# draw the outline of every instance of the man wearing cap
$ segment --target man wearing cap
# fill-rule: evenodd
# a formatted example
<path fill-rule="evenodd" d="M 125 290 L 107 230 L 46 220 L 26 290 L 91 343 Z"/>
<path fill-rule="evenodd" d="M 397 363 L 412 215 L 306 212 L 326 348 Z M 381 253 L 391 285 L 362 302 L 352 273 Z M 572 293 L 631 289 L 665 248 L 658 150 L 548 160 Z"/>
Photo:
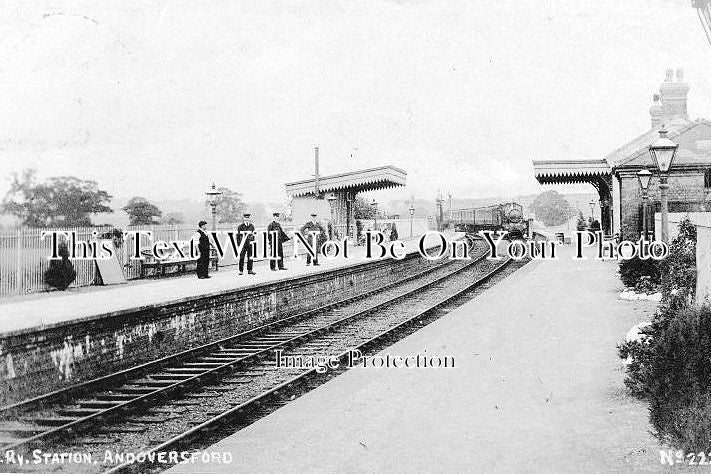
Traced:
<path fill-rule="evenodd" d="M 271 251 L 270 267 L 272 271 L 285 270 L 284 264 L 283 247 L 283 243 L 290 239 L 287 234 L 283 231 L 282 226 L 277 222 L 280 215 L 279 211 L 273 213 L 274 220 L 267 227 Z M 277 260 L 272 258 L 277 257 Z"/>
<path fill-rule="evenodd" d="M 239 274 L 243 275 L 245 257 L 247 261 L 247 268 L 248 274 L 254 275 L 256 274 L 253 270 L 253 262 L 252 243 L 254 240 L 254 234 L 255 228 L 251 221 L 251 214 L 246 212 L 243 216 L 243 223 L 238 226 L 237 231 L 237 244 L 240 245 L 244 237 L 245 241 L 240 253 L 239 258 Z"/>
<path fill-rule="evenodd" d="M 304 225 L 301 229 L 302 236 L 310 241 L 310 232 L 317 232 L 316 243 L 316 249 L 315 247 L 316 254 L 313 260 L 314 266 L 318 266 L 318 254 L 321 247 L 327 240 L 326 232 L 320 223 L 318 222 L 316 213 L 311 213 L 311 220 Z M 307 252 L 307 261 L 306 265 L 310 265 L 311 261 L 311 255 Z"/>
<path fill-rule="evenodd" d="M 208 271 L 210 259 L 210 247 L 209 238 L 206 230 L 207 226 L 207 222 L 203 220 L 198 223 L 198 244 L 199 256 L 197 262 L 197 268 L 196 272 L 199 279 L 203 279 L 212 278 L 208 275 Z"/>

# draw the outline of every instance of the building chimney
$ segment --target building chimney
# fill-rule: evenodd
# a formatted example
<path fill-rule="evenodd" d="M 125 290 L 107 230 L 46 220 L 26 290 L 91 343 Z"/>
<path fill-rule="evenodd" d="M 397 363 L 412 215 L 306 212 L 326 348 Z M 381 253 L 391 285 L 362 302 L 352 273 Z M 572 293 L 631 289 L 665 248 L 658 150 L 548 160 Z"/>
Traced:
<path fill-rule="evenodd" d="M 663 118 L 664 114 L 660 100 L 660 94 L 654 94 L 653 98 L 654 104 L 649 110 L 651 118 L 651 126 L 653 129 L 657 129 L 661 126 L 664 121 Z"/>
<path fill-rule="evenodd" d="M 674 82 L 674 72 L 671 68 L 666 71 L 666 78 L 664 83 L 660 86 L 660 90 L 663 115 L 663 121 L 666 122 L 676 115 L 678 115 L 688 120 L 687 103 L 687 96 L 689 89 L 689 85 L 684 80 L 683 70 L 679 68 L 676 72 L 676 82 Z"/>

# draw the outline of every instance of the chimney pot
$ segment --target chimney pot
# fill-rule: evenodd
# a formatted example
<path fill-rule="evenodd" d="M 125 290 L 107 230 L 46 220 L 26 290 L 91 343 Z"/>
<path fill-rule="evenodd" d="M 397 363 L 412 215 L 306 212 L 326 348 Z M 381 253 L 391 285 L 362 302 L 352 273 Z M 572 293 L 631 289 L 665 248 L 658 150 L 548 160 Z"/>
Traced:
<path fill-rule="evenodd" d="M 660 85 L 661 106 L 663 111 L 662 121 L 666 122 L 676 115 L 678 115 L 688 120 L 687 107 L 687 96 L 689 89 L 689 85 L 683 81 L 683 70 L 679 68 L 676 72 L 677 81 L 673 82 L 674 71 L 671 69 L 667 69 L 665 82 Z"/>

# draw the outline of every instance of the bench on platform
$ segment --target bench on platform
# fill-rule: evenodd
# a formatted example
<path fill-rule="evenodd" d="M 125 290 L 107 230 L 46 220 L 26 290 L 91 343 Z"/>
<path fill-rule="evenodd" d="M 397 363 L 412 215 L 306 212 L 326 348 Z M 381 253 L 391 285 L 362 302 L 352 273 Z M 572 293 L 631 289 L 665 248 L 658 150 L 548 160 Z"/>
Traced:
<path fill-rule="evenodd" d="M 167 269 L 175 267 L 178 273 L 185 273 L 188 265 L 197 263 L 198 259 L 196 258 L 173 258 L 158 260 L 150 258 L 147 258 L 141 262 L 140 277 L 143 278 L 147 275 L 147 270 L 153 270 L 153 276 L 164 276 Z M 210 258 L 210 262 L 213 266 L 214 270 L 218 271 L 218 256 L 212 251 Z M 150 252 L 144 251 L 144 256 L 149 256 Z"/>

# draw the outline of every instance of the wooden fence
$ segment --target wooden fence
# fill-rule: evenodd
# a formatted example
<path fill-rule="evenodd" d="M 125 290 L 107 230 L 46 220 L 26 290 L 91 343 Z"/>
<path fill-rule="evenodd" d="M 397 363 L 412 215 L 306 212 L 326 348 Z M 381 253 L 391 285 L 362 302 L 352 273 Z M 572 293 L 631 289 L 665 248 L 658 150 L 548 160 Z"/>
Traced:
<path fill-rule="evenodd" d="M 44 282 L 44 275 L 49 267 L 52 250 L 51 237 L 42 238 L 42 233 L 49 230 L 75 231 L 77 241 L 105 240 L 110 239 L 113 232 L 117 230 L 121 234 L 137 230 L 152 231 L 152 241 L 189 241 L 196 231 L 195 227 L 187 225 L 155 225 L 151 226 L 139 226 L 116 229 L 109 226 L 56 229 L 34 228 L 19 228 L 0 230 L 0 298 L 16 295 L 20 295 L 52 290 Z M 135 243 L 130 236 L 125 239 L 114 239 L 117 260 L 122 267 L 126 279 L 131 280 L 140 278 L 141 272 L 140 261 L 130 258 L 134 250 Z M 94 284 L 97 277 L 95 260 L 72 260 L 77 277 L 69 288 L 76 288 Z M 220 261 L 221 266 L 235 264 L 236 258 L 229 250 L 224 260 Z M 151 240 L 146 236 L 140 236 L 140 249 L 150 248 Z M 237 224 L 219 224 L 216 230 L 235 231 Z M 258 240 L 258 247 L 261 253 L 262 244 Z M 290 231 L 290 227 L 284 226 L 285 230 Z"/>
<path fill-rule="evenodd" d="M 116 231 L 123 236 L 124 232 L 141 231 L 153 232 L 152 241 L 145 235 L 140 237 L 139 245 L 141 249 L 148 249 L 154 241 L 189 241 L 196 231 L 195 227 L 182 224 L 175 225 L 130 226 L 121 230 L 110 226 L 53 229 L 24 227 L 11 229 L 0 229 L 0 298 L 46 291 L 53 289 L 44 283 L 44 275 L 49 267 L 52 250 L 51 237 L 42 238 L 42 232 L 54 230 L 76 233 L 76 240 L 82 242 L 111 239 L 112 234 Z M 127 280 L 141 279 L 141 260 L 130 259 L 136 245 L 132 237 L 113 239 L 117 259 Z M 80 260 L 76 259 L 72 261 L 77 277 L 69 288 L 85 287 L 94 284 L 97 279 L 96 264 L 94 260 Z M 396 220 L 378 219 L 377 229 L 397 222 L 400 238 L 408 238 L 410 219 Z M 226 245 L 227 250 L 224 258 L 220 262 L 220 266 L 228 266 L 237 263 L 237 258 L 228 247 L 227 236 L 220 238 Z M 427 230 L 427 221 L 423 219 L 414 219 L 416 236 Z M 218 224 L 216 231 L 236 231 L 237 224 Z M 334 237 L 343 238 L 346 234 L 345 226 L 336 227 Z M 377 227 L 374 221 L 363 220 L 363 230 Z M 285 256 L 292 253 L 292 240 L 285 245 Z M 257 238 L 258 256 L 263 254 L 263 242 Z M 284 230 L 291 235 L 294 228 L 289 225 L 284 225 Z M 355 233 L 355 225 L 352 225 L 351 233 Z M 267 230 L 258 227 L 257 231 Z"/>

